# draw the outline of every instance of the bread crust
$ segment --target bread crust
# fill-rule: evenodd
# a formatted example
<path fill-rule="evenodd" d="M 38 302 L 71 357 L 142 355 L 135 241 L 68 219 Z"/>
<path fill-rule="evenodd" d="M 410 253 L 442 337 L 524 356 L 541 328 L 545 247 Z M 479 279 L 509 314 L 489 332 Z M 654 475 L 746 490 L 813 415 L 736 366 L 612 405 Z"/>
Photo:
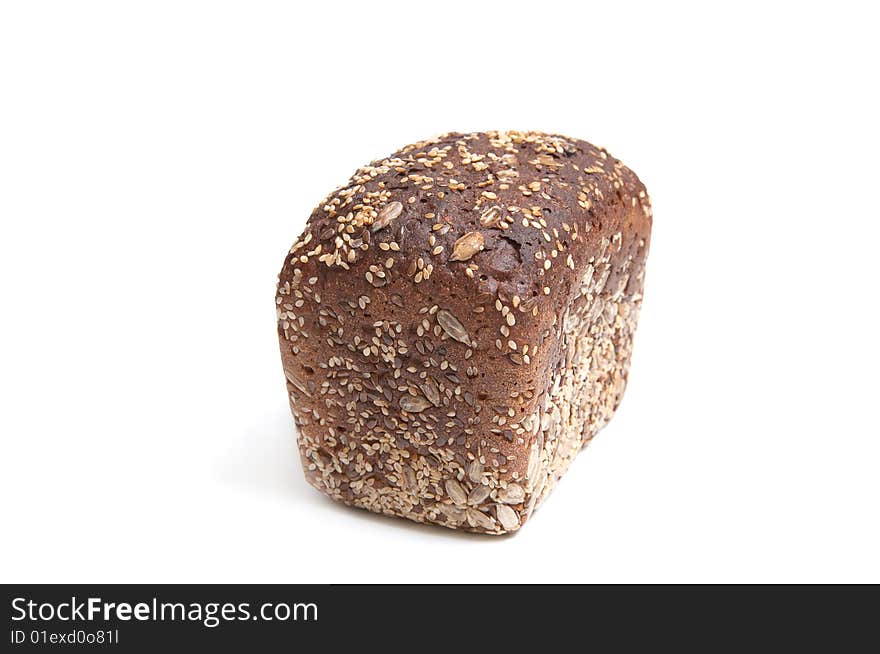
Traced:
<path fill-rule="evenodd" d="M 283 264 L 276 297 L 281 354 L 306 477 L 312 485 L 336 500 L 369 510 L 450 527 L 495 534 L 518 530 L 552 489 L 577 453 L 613 415 L 626 384 L 633 337 L 641 301 L 652 219 L 649 198 L 637 176 L 602 149 L 577 139 L 534 132 L 488 132 L 467 134 L 453 133 L 413 144 L 359 169 L 346 185 L 331 193 L 314 211 Z"/>

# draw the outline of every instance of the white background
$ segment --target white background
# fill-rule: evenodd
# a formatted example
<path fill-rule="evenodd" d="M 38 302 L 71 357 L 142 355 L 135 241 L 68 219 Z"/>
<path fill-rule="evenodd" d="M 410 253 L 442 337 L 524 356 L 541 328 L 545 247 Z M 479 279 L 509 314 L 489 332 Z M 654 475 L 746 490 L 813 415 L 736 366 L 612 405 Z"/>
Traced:
<path fill-rule="evenodd" d="M 877 268 L 878 238 L 878 44 L 870 3 L 715 3 L 373 2 L 360 3 L 8 2 L 0 10 L 0 329 L 0 485 L 0 581 L 322 582 L 449 581 L 705 582 L 880 581 Z M 363 163 L 439 131 L 532 128 L 577 136 L 607 147 L 641 176 L 653 198 L 655 219 L 646 293 L 627 395 L 616 417 L 579 459 L 537 516 L 514 538 L 474 537 L 343 508 L 306 486 L 299 466 L 275 333 L 274 284 L 284 256 L 314 205 Z"/>

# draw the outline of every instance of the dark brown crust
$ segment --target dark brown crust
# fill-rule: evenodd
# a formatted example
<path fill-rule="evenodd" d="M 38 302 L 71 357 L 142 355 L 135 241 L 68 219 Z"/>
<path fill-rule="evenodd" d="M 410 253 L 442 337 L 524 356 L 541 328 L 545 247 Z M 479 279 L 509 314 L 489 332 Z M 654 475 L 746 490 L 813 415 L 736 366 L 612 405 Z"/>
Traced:
<path fill-rule="evenodd" d="M 472 530 L 499 534 L 520 527 L 574 456 L 561 450 L 567 438 L 577 450 L 609 419 L 623 392 L 650 237 L 651 211 L 644 187 L 632 172 L 601 149 L 582 141 L 537 133 L 450 134 L 413 145 L 359 170 L 350 181 L 316 208 L 281 270 L 277 300 L 282 355 L 306 473 L 312 485 L 342 501 L 376 511 Z M 554 388 L 563 379 L 570 390 Z M 567 392 L 578 396 L 558 402 Z"/>

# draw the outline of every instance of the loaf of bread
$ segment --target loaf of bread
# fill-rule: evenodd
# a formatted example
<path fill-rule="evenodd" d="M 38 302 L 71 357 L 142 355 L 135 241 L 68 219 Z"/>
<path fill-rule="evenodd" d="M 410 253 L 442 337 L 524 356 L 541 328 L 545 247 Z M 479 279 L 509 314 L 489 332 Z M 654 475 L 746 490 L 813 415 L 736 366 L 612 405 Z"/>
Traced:
<path fill-rule="evenodd" d="M 575 456 L 611 418 L 624 391 L 642 292 L 652 219 L 646 190 L 634 173 L 602 149 L 577 139 L 534 132 L 451 133 L 411 145 L 361 168 L 313 211 L 302 236 L 292 245 L 280 275 L 276 300 L 282 360 L 305 473 L 312 486 L 341 502 L 380 513 L 476 532 L 499 534 L 518 530 L 553 488 Z"/>

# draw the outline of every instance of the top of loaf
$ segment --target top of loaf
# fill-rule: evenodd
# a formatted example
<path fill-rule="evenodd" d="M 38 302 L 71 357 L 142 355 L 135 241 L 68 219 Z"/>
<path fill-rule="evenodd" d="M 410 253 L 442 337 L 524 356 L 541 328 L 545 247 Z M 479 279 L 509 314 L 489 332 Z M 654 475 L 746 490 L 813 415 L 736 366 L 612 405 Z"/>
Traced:
<path fill-rule="evenodd" d="M 441 265 L 463 277 L 480 281 L 480 290 L 496 294 L 517 267 L 535 265 L 535 277 L 543 277 L 555 266 L 572 266 L 571 258 L 564 255 L 568 244 L 596 226 L 609 206 L 626 202 L 641 207 L 646 221 L 651 222 L 651 208 L 644 187 L 635 174 L 601 148 L 577 139 L 538 132 L 492 131 L 465 134 L 453 132 L 411 144 L 385 158 L 360 167 L 345 185 L 332 192 L 311 214 L 306 229 L 290 250 L 295 269 L 313 259 L 327 267 L 349 271 L 365 258 L 375 264 L 361 274 L 375 287 L 383 287 L 389 255 L 407 262 L 406 272 L 416 290 Z M 517 295 L 517 288 L 508 288 L 508 295 Z"/>

